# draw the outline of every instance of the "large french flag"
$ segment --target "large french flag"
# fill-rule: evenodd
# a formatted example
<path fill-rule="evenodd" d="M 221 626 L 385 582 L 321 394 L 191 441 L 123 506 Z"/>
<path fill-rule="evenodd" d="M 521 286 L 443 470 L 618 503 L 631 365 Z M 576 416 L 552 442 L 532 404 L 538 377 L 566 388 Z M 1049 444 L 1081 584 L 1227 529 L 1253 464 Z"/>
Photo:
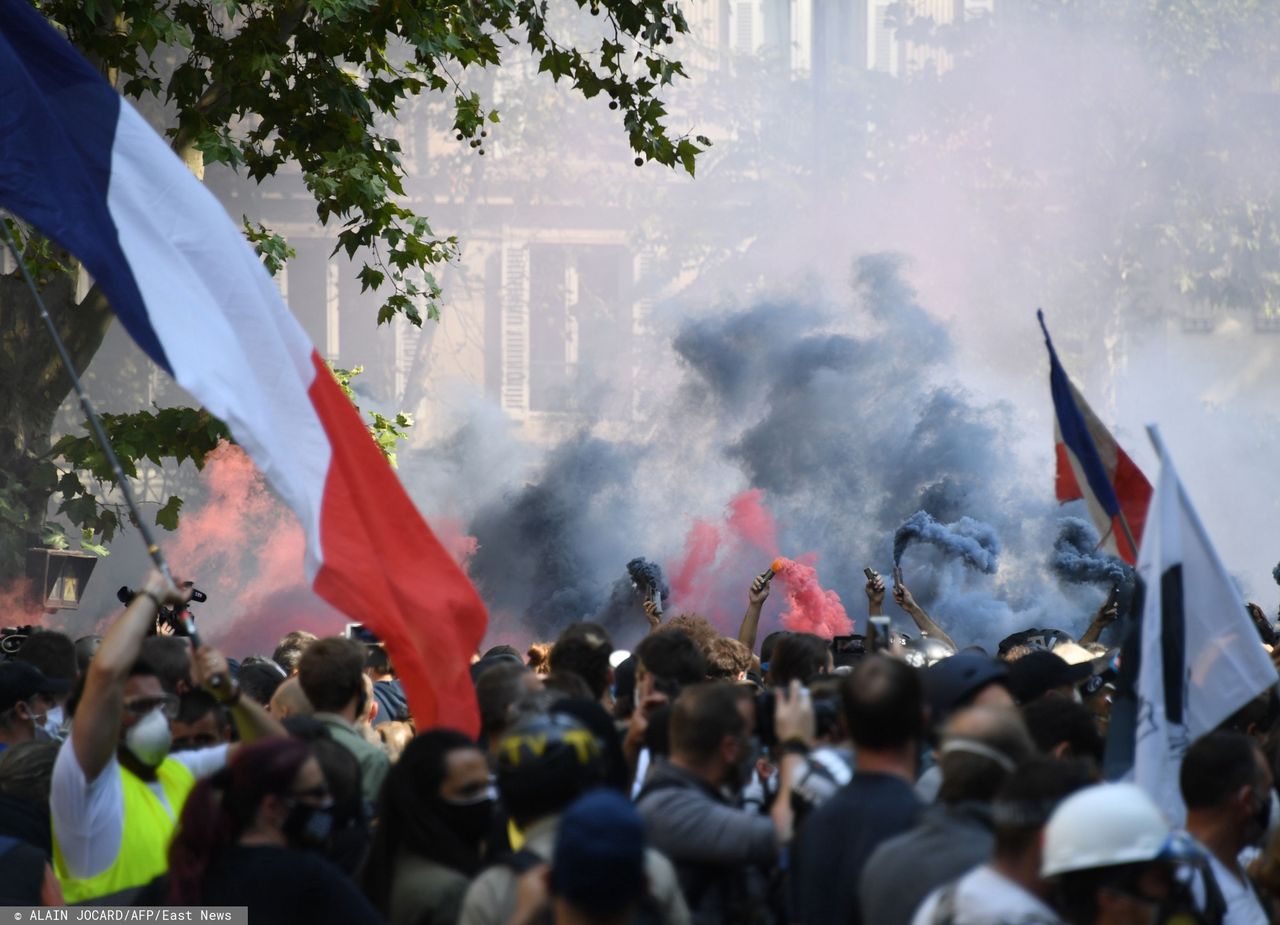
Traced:
<path fill-rule="evenodd" d="M 418 728 L 444 723 L 474 734 L 480 724 L 467 664 L 486 631 L 486 611 L 473 586 L 430 531 L 251 248 L 223 208 L 131 106 L 24 0 L 0 0 L 0 203 L 81 259 L 138 345 L 231 430 L 274 488 L 296 513 L 306 534 L 306 572 L 317 594 L 382 637 L 398 670 Z"/>
<path fill-rule="evenodd" d="M 1056 498 L 1061 502 L 1083 499 L 1103 540 L 1102 547 L 1131 565 L 1135 565 L 1153 489 L 1143 474 L 1094 413 L 1063 369 L 1050 338 L 1042 311 L 1037 311 L 1050 357 L 1050 383 L 1055 412 L 1056 474 Z"/>

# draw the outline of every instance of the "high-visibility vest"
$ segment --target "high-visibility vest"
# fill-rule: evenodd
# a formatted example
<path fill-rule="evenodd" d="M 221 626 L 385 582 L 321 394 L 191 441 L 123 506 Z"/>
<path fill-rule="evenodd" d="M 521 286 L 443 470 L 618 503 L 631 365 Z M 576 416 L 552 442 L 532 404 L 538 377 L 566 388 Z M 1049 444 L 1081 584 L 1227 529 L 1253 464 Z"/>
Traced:
<path fill-rule="evenodd" d="M 146 782 L 124 767 L 120 767 L 124 811 L 120 847 L 110 867 L 91 877 L 81 878 L 71 875 L 60 848 L 55 830 L 53 838 L 54 871 L 61 885 L 65 901 L 69 904 L 83 902 L 146 884 L 169 869 L 167 853 L 176 825 L 176 821 L 195 782 L 195 778 L 186 766 L 171 758 L 167 758 L 157 767 L 157 778 L 172 811 L 172 816 Z"/>

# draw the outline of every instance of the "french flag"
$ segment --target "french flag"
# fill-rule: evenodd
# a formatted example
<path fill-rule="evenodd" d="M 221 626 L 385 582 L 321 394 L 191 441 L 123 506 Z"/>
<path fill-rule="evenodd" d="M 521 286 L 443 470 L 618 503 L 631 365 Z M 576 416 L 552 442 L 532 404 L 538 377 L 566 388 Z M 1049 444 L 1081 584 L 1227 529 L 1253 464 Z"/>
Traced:
<path fill-rule="evenodd" d="M 1038 310 L 1037 315 L 1050 356 L 1050 383 L 1055 412 L 1056 476 L 1056 498 L 1061 503 L 1083 498 L 1102 539 L 1101 546 L 1131 565 L 1135 565 L 1153 489 L 1143 474 L 1097 417 L 1067 375 L 1060 363 L 1046 327 L 1043 312 Z"/>
<path fill-rule="evenodd" d="M 467 665 L 486 630 L 486 611 L 474 587 L 433 535 L 249 245 L 223 208 L 134 109 L 24 0 L 0 0 L 0 204 L 80 258 L 139 347 L 227 426 L 273 487 L 298 516 L 306 537 L 306 573 L 316 593 L 382 638 L 402 680 L 418 729 L 442 723 L 475 734 L 480 723 Z"/>

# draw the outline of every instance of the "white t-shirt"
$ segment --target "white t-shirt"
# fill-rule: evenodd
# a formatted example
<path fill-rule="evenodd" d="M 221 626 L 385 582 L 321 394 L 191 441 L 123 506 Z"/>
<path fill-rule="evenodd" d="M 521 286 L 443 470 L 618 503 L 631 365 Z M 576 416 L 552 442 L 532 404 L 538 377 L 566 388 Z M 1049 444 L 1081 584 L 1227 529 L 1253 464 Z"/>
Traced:
<path fill-rule="evenodd" d="M 1221 925 L 1268 925 L 1270 920 L 1255 891 L 1247 882 L 1242 882 L 1200 843 L 1196 841 L 1197 846 L 1208 859 L 1209 865 L 1226 905 L 1226 912 Z M 1205 897 L 1204 885 L 1198 872 L 1191 881 L 1192 892 L 1200 908 L 1204 909 Z"/>
<path fill-rule="evenodd" d="M 53 828 L 69 873 L 80 880 L 101 874 L 115 861 L 123 839 L 124 798 L 120 764 L 114 751 L 100 774 L 91 782 L 87 781 L 68 737 L 59 750 L 52 773 L 50 803 Z M 170 756 L 185 766 L 198 779 L 214 774 L 226 765 L 228 744 L 203 749 L 178 752 Z M 174 815 L 159 781 L 151 781 L 147 785 L 170 815 Z"/>
<path fill-rule="evenodd" d="M 933 891 L 921 904 L 912 920 L 912 925 L 1061 925 L 1061 921 L 1049 906 L 1014 882 L 987 865 L 980 865 L 952 884 Z M 953 889 L 950 918 L 939 907 L 944 893 Z"/>

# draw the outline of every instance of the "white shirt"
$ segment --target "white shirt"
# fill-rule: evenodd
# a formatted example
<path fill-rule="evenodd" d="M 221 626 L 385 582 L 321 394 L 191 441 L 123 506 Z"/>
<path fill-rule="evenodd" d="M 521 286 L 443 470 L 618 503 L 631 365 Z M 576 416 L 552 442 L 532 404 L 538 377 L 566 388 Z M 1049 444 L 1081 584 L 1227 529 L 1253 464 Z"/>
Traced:
<path fill-rule="evenodd" d="M 1249 884 L 1238 879 L 1235 873 L 1229 870 L 1196 839 L 1196 844 L 1208 860 L 1210 869 L 1226 904 L 1226 912 L 1221 925 L 1269 925 L 1270 920 L 1256 893 Z M 1192 892 L 1200 908 L 1204 910 L 1205 894 L 1202 878 L 1196 873 L 1191 882 Z"/>
<path fill-rule="evenodd" d="M 123 840 L 124 800 L 120 765 L 114 751 L 100 774 L 92 781 L 87 781 L 68 737 L 59 750 L 52 773 L 50 800 L 53 829 L 69 873 L 80 880 L 101 874 L 115 861 Z M 214 774 L 226 765 L 228 744 L 208 748 L 174 753 L 170 756 L 183 765 L 198 779 Z M 159 781 L 145 782 L 172 818 L 173 813 Z"/>
<path fill-rule="evenodd" d="M 912 925 L 1061 925 L 1061 921 L 1050 907 L 1016 883 L 987 865 L 980 865 L 952 884 L 933 891 L 921 904 L 912 920 Z M 953 889 L 951 917 L 945 918 L 945 911 L 938 908 L 944 892 Z"/>

